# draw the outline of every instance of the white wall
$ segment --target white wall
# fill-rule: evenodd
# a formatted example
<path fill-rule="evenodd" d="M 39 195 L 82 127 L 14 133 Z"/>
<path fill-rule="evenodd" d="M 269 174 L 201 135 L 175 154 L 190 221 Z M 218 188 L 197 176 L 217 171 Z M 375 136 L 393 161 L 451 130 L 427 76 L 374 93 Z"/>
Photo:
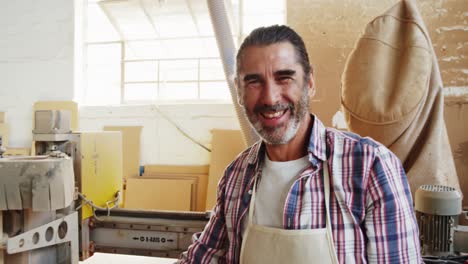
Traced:
<path fill-rule="evenodd" d="M 0 18 L 0 111 L 6 111 L 11 131 L 10 136 L 10 146 L 19 147 L 30 146 L 32 125 L 32 104 L 38 100 L 72 100 L 74 93 L 73 81 L 74 27 L 74 14 L 73 1 L 51 0 L 32 1 L 28 0 L 17 0 L 13 1 L 1 0 Z"/>

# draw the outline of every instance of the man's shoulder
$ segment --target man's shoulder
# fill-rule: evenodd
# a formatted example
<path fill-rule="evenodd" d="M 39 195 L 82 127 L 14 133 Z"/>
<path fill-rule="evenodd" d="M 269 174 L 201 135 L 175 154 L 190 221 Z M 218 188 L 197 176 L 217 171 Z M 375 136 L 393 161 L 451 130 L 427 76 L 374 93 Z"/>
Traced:
<path fill-rule="evenodd" d="M 345 131 L 327 127 L 327 137 L 331 138 L 335 143 L 340 142 L 346 146 L 359 147 L 364 147 L 371 150 L 379 151 L 389 151 L 383 144 L 377 141 L 370 137 L 364 137 L 357 134 L 349 131 Z"/>
<path fill-rule="evenodd" d="M 261 143 L 261 141 L 259 141 L 248 147 L 237 155 L 226 168 L 226 171 L 232 170 L 240 167 L 244 167 L 248 165 L 249 163 L 254 161 L 257 159 L 258 153 Z"/>

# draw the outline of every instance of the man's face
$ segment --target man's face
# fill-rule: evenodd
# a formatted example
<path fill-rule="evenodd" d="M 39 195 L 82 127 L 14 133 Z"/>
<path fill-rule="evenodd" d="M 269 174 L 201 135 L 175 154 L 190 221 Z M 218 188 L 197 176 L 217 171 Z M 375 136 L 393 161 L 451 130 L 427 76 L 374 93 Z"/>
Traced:
<path fill-rule="evenodd" d="M 251 124 L 263 140 L 269 144 L 286 144 L 295 136 L 300 126 L 304 121 L 304 117 L 308 114 L 309 98 L 309 91 L 313 90 L 312 75 L 307 83 L 304 82 L 304 73 L 295 53 L 294 47 L 288 42 L 283 42 L 266 46 L 251 46 L 246 48 L 242 55 L 237 78 L 239 97 L 245 112 Z"/>

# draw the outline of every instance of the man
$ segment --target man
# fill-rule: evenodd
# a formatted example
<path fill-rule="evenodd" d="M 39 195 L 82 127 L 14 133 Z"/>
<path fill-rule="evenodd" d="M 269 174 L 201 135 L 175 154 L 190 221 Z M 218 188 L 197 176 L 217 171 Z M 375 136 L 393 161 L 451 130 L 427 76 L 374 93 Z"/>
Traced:
<path fill-rule="evenodd" d="M 420 263 L 418 230 L 412 208 L 412 200 L 406 177 L 399 160 L 385 147 L 369 138 L 362 138 L 354 134 L 326 128 L 316 116 L 309 114 L 309 97 L 315 93 L 313 74 L 304 44 L 299 35 L 287 26 L 273 26 L 254 30 L 245 40 L 238 51 L 236 81 L 240 102 L 249 121 L 262 140 L 240 154 L 227 168 L 218 186 L 217 201 L 213 215 L 202 233 L 194 236 L 194 242 L 180 259 L 180 263 L 393 263 Z"/>

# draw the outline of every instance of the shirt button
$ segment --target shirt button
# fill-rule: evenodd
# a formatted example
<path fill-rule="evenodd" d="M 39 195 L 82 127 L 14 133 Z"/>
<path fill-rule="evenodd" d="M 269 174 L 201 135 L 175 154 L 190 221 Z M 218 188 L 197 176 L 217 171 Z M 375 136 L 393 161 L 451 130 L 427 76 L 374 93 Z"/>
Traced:
<path fill-rule="evenodd" d="M 248 193 L 250 195 L 252 195 L 252 190 L 249 190 Z"/>

